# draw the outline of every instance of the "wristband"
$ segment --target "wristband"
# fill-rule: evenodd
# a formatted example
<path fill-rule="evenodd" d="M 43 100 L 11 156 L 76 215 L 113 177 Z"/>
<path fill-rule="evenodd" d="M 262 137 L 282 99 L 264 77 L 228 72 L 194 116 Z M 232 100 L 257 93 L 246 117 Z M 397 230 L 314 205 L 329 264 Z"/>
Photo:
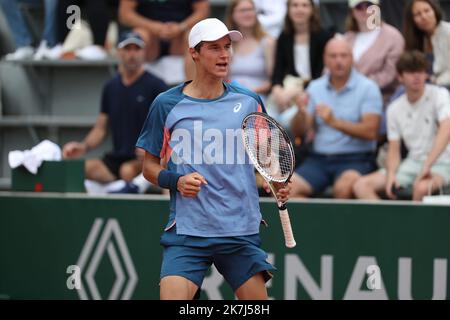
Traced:
<path fill-rule="evenodd" d="M 177 188 L 177 183 L 179 179 L 179 178 L 184 175 L 178 173 L 167 170 L 161 170 L 158 176 L 158 184 L 161 188 L 165 188 L 170 190 L 173 191 L 178 191 Z"/>

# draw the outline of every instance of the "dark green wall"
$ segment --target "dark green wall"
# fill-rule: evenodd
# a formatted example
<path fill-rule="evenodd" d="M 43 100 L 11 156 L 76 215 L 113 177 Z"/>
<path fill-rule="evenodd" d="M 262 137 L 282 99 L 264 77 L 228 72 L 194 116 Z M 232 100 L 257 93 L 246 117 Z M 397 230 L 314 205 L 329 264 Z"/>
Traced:
<path fill-rule="evenodd" d="M 434 298 L 449 299 L 448 261 L 450 254 L 450 207 L 391 203 L 371 204 L 342 203 L 330 201 L 322 203 L 316 202 L 290 203 L 289 208 L 297 245 L 294 249 L 285 249 L 275 203 L 261 203 L 262 211 L 270 226 L 261 228 L 263 246 L 278 269 L 269 286 L 269 295 L 277 299 L 304 299 L 383 298 L 396 299 L 400 298 L 431 299 L 435 291 Z M 81 270 L 83 287 L 87 298 L 95 298 L 95 289 L 103 300 L 115 289 L 116 298 L 157 299 L 161 250 L 159 239 L 167 218 L 168 202 L 162 199 L 140 197 L 122 198 L 92 198 L 84 196 L 18 195 L 0 194 L 0 294 L 2 298 L 19 299 L 77 299 L 81 296 L 66 286 L 68 266 L 77 264 L 91 234 L 92 246 L 84 250 L 86 257 L 84 266 Z M 234 298 L 230 290 L 215 271 L 207 276 L 201 298 Z M 371 291 L 366 288 L 365 269 L 369 263 L 379 265 L 384 289 Z M 126 269 L 134 269 L 137 277 L 136 285 L 132 286 L 133 272 Z M 116 274 L 123 274 L 122 284 Z M 94 268 L 96 256 L 99 264 Z M 93 281 L 87 282 L 90 273 Z"/>

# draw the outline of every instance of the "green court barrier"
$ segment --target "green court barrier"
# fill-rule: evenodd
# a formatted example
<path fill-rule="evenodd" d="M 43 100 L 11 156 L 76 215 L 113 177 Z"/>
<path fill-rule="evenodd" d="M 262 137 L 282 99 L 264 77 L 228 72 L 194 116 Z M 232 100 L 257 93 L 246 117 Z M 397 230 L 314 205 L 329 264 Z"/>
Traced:
<path fill-rule="evenodd" d="M 278 268 L 268 286 L 268 294 L 275 299 L 449 299 L 448 261 L 450 254 L 450 207 L 386 202 L 371 204 L 354 202 L 308 201 L 288 204 L 297 245 L 294 249 L 285 249 L 277 210 L 273 202 L 261 202 L 261 210 L 270 227 L 261 227 L 263 247 L 269 254 L 269 259 Z M 162 249 L 159 245 L 159 239 L 167 219 L 168 200 L 155 197 L 137 197 L 91 198 L 83 195 L 4 193 L 0 195 L 0 299 L 158 299 L 159 293 L 158 283 Z M 234 299 L 233 293 L 214 267 L 205 277 L 201 299 Z"/>
<path fill-rule="evenodd" d="M 51 192 L 84 192 L 84 160 L 64 160 L 60 161 L 44 161 L 35 175 L 31 173 L 23 166 L 18 167 L 12 170 L 12 190 L 15 191 Z"/>

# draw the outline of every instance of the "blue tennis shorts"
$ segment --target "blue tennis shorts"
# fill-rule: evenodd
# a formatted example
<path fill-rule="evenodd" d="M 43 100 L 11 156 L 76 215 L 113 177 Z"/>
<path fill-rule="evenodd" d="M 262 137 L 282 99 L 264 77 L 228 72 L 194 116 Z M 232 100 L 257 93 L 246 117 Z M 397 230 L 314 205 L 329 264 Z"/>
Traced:
<path fill-rule="evenodd" d="M 243 284 L 257 273 L 262 272 L 266 282 L 273 277 L 269 270 L 276 270 L 274 266 L 267 262 L 267 254 L 260 247 L 261 241 L 258 234 L 248 236 L 230 237 L 220 237 L 208 238 L 183 235 L 177 235 L 175 226 L 162 235 L 160 243 L 164 247 L 162 264 L 160 277 L 171 276 L 181 276 L 193 282 L 200 288 L 202 284 L 205 274 L 213 263 L 224 278 L 230 285 L 234 292 Z"/>

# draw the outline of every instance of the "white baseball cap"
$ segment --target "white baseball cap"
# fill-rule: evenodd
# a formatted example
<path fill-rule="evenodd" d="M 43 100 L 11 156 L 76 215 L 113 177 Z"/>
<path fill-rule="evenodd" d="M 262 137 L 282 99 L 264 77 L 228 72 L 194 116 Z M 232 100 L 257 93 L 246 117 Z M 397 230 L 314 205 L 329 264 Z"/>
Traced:
<path fill-rule="evenodd" d="M 228 35 L 232 41 L 240 41 L 243 37 L 239 31 L 233 30 L 230 31 L 223 22 L 216 18 L 208 18 L 199 22 L 193 26 L 189 34 L 189 48 L 193 48 L 197 46 L 200 42 L 205 41 L 215 41 L 224 37 Z"/>
<path fill-rule="evenodd" d="M 349 0 L 348 3 L 349 3 L 349 7 L 352 8 L 356 7 L 359 4 L 363 2 L 369 2 L 375 5 L 380 5 L 380 4 L 379 0 Z"/>

